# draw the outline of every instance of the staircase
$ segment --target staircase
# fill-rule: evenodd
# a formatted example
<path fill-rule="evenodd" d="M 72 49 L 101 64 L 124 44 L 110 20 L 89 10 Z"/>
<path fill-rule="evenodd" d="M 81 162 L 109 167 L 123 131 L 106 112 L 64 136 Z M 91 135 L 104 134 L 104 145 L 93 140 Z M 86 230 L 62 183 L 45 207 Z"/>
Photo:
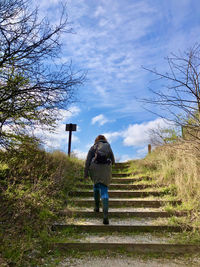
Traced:
<path fill-rule="evenodd" d="M 150 177 L 142 176 L 137 173 L 127 173 L 128 165 L 124 163 L 117 163 L 114 168 L 112 183 L 109 188 L 109 225 L 103 225 L 102 220 L 103 216 L 102 212 L 97 213 L 93 212 L 94 205 L 92 184 L 82 184 L 79 191 L 70 192 L 71 201 L 70 208 L 68 204 L 67 209 L 60 212 L 61 218 L 60 222 L 53 225 L 52 230 L 66 231 L 72 234 L 69 238 L 67 237 L 53 244 L 57 248 L 69 250 L 69 249 L 82 251 L 103 250 L 126 251 L 136 253 L 171 253 L 175 254 L 199 252 L 200 246 L 192 245 L 183 245 L 172 242 L 172 238 L 178 233 L 183 232 L 180 226 L 169 225 L 168 218 L 172 216 L 184 216 L 187 214 L 183 212 L 168 213 L 164 209 L 165 204 L 178 205 L 181 201 L 170 200 L 166 200 L 163 192 Z M 73 233 L 78 233 L 73 239 Z"/>

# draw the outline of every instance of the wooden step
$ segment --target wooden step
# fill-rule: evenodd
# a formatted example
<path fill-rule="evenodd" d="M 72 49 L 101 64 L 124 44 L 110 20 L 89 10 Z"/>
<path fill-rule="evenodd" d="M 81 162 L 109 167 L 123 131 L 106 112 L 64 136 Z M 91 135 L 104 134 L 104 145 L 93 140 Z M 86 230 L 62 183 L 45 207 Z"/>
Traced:
<path fill-rule="evenodd" d="M 109 190 L 117 190 L 115 189 L 122 190 L 138 190 L 142 189 L 151 188 L 157 187 L 157 184 L 115 184 L 113 183 L 109 185 Z M 84 189 L 91 189 L 93 188 L 93 184 L 81 184 L 77 186 L 77 188 Z"/>
<path fill-rule="evenodd" d="M 153 253 L 170 254 L 174 254 L 178 255 L 185 254 L 187 255 L 193 253 L 199 253 L 200 249 L 200 245 L 193 245 L 171 244 L 164 244 L 156 243 L 158 244 L 144 243 L 55 243 L 54 242 L 53 247 L 54 248 L 65 250 L 69 251 L 67 250 L 90 251 L 104 250 L 106 251 L 110 250 L 113 251 L 124 251 L 138 253 L 144 254 L 147 253 Z"/>
<path fill-rule="evenodd" d="M 169 212 L 171 213 L 164 211 L 120 211 L 109 211 L 109 217 L 112 218 L 116 218 L 114 217 L 121 218 L 128 218 L 132 217 L 136 218 L 166 218 L 174 216 L 178 217 L 187 215 L 187 212 Z M 59 212 L 59 215 L 66 216 L 70 216 L 74 217 L 75 216 L 79 217 L 94 218 L 101 218 L 103 217 L 103 213 L 101 212 L 94 212 L 93 210 L 89 211 L 84 211 L 76 210 L 70 211 L 72 210 L 64 210 Z"/>
<path fill-rule="evenodd" d="M 132 172 L 130 173 L 112 173 L 112 177 L 117 178 L 117 177 L 120 178 L 131 177 L 136 175 L 141 176 L 141 178 L 145 179 L 143 180 L 148 180 L 153 179 L 151 177 L 147 176 L 142 176 L 141 173 L 137 172 Z"/>
<path fill-rule="evenodd" d="M 139 197 L 156 196 L 161 196 L 164 194 L 160 191 L 114 191 L 110 190 L 109 193 L 109 197 L 114 198 L 120 198 L 135 197 Z M 93 191 L 74 191 L 69 193 L 69 196 L 76 197 L 93 197 Z"/>
<path fill-rule="evenodd" d="M 125 177 L 129 177 L 137 175 L 141 175 L 141 173 L 139 172 L 135 172 L 123 173 L 119 172 L 121 173 L 117 172 L 115 173 L 114 171 L 112 174 L 112 177 L 122 177 L 120 178 Z M 146 177 L 147 179 L 150 177 L 146 176 L 143 176 L 145 180 Z"/>
<path fill-rule="evenodd" d="M 145 175 L 140 172 L 133 172 L 125 173 L 113 172 L 112 175 L 112 177 L 117 177 L 115 178 L 120 177 L 122 178 L 125 177 L 123 178 L 128 177 L 132 177 L 138 175 L 136 176 L 143 177 L 141 178 L 148 180 L 146 179 L 151 179 L 151 177 L 147 175 Z"/>
<path fill-rule="evenodd" d="M 120 233 L 133 232 L 158 232 L 162 231 L 162 232 L 166 231 L 171 232 L 181 232 L 183 231 L 182 227 L 178 226 L 158 225 L 114 225 L 108 224 L 110 225 L 86 224 L 79 224 L 81 225 L 75 224 L 55 224 L 51 226 L 53 231 L 71 228 L 79 232 L 96 232 L 94 233 L 101 232 L 111 233 L 116 232 Z M 188 228 L 187 230 L 192 230 Z"/>
<path fill-rule="evenodd" d="M 146 200 L 120 199 L 109 199 L 109 207 L 121 207 L 119 206 L 128 207 L 148 207 L 157 208 L 165 206 L 166 204 L 177 205 L 181 204 L 181 201 L 174 201 L 156 200 Z M 93 207 L 94 205 L 94 200 L 92 199 L 75 199 L 71 202 L 76 206 L 82 207 L 86 207 L 88 206 Z"/>
<path fill-rule="evenodd" d="M 120 183 L 124 184 L 129 183 L 133 183 L 143 181 L 148 181 L 146 180 L 150 181 L 153 179 L 149 177 L 148 179 L 142 177 L 140 178 L 112 178 L 111 182 L 113 183 L 117 183 L 118 185 L 118 183 L 122 184 Z"/>
<path fill-rule="evenodd" d="M 129 177 L 134 175 L 131 173 L 112 173 L 112 177 Z"/>
<path fill-rule="evenodd" d="M 115 163 L 113 167 L 113 169 L 125 169 L 129 167 L 131 165 L 128 163 Z"/>

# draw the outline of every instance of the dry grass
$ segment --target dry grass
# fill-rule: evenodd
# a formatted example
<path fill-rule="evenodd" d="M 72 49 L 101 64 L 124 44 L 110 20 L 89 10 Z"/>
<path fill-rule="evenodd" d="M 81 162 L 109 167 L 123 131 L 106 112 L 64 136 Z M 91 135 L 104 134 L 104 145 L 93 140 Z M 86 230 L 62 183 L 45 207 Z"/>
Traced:
<path fill-rule="evenodd" d="M 132 162 L 132 169 L 137 168 L 156 178 L 159 184 L 173 185 L 176 189 L 178 198 L 182 200 L 184 207 L 191 207 L 192 210 L 190 219 L 193 225 L 200 227 L 200 147 L 197 145 L 190 142 L 180 142 L 180 143 L 164 145 L 156 148 L 153 152 L 144 159 Z"/>

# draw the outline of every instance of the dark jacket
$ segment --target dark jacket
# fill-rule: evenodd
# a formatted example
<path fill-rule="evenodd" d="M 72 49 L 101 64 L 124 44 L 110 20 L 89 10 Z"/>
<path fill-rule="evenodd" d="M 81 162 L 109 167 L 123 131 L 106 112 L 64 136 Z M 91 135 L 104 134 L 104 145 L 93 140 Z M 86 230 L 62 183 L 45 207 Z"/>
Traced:
<path fill-rule="evenodd" d="M 90 176 L 94 184 L 101 183 L 107 186 L 110 184 L 112 176 L 112 164 L 116 163 L 115 162 L 115 160 L 114 155 L 110 146 L 108 142 L 104 140 L 100 140 L 91 147 L 88 153 L 87 158 L 85 164 L 85 177 L 86 177 Z M 108 154 L 111 161 L 111 164 L 105 164 L 95 163 L 94 157 L 95 159 L 95 154 L 96 148 L 99 142 L 107 143 Z"/>

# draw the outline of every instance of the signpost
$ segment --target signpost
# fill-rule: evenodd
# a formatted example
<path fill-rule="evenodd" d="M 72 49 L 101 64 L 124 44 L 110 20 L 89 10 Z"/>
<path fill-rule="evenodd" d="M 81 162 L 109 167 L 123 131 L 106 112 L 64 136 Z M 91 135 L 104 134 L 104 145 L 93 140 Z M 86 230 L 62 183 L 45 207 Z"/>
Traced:
<path fill-rule="evenodd" d="M 68 148 L 68 155 L 70 158 L 71 149 L 71 145 L 72 131 L 76 131 L 77 127 L 77 125 L 75 124 L 69 123 L 71 124 L 66 124 L 66 131 L 69 131 L 69 135 Z"/>

